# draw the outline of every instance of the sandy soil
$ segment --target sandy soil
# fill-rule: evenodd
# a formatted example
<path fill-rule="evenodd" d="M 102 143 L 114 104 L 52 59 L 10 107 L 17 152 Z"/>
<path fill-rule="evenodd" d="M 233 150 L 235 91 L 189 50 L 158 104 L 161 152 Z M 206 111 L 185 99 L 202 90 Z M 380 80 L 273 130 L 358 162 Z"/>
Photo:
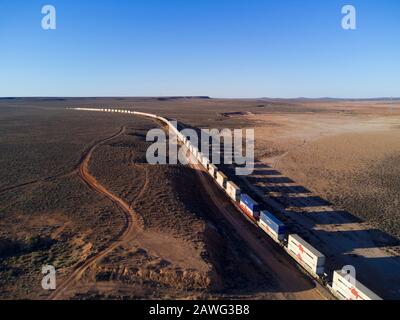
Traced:
<path fill-rule="evenodd" d="M 35 176 L 28 170 L 14 171 L 15 176 L 6 171 L 2 174 L 0 248 L 1 298 L 58 299 L 81 299 L 206 298 L 291 299 L 319 298 L 314 284 L 290 263 L 285 266 L 299 276 L 296 283 L 288 287 L 282 285 L 271 270 L 259 263 L 259 258 L 231 225 L 219 213 L 218 207 L 208 198 L 203 198 L 204 190 L 200 189 L 197 174 L 192 168 L 181 166 L 149 166 L 143 157 L 148 145 L 145 139 L 146 131 L 160 124 L 137 118 L 127 120 L 126 116 L 117 116 L 69 113 L 45 106 L 31 107 L 23 106 L 14 113 L 16 123 L 31 123 L 23 130 L 20 126 L 10 127 L 2 141 L 4 145 L 17 144 L 22 155 L 7 153 L 3 160 L 9 167 L 12 162 L 31 162 L 30 166 L 38 167 Z M 45 264 L 52 264 L 57 268 L 58 289 L 51 295 L 40 287 L 41 267 Z M 64 157 L 57 156 L 69 135 L 80 130 L 86 130 L 87 134 L 76 140 L 76 152 L 65 152 Z M 32 150 L 39 145 L 47 152 L 31 157 Z M 53 132 L 52 141 L 58 148 L 52 148 L 43 132 Z M 40 166 L 46 165 L 54 153 L 57 160 L 45 170 Z M 58 131 L 51 127 L 59 119 L 63 119 Z M 40 134 L 31 140 L 31 128 Z M 5 117 L 11 122 L 8 108 Z M 46 109 L 46 117 L 41 116 Z"/>
<path fill-rule="evenodd" d="M 276 210 L 282 213 L 294 231 L 300 233 L 328 256 L 328 271 L 340 268 L 346 264 L 354 265 L 358 273 L 358 279 L 386 298 L 399 298 L 400 279 L 397 277 L 400 264 L 399 254 L 400 250 L 398 238 L 400 234 L 399 213 L 399 201 L 398 158 L 400 154 L 400 132 L 399 127 L 400 115 L 397 110 L 387 109 L 354 108 L 350 105 L 347 113 L 331 112 L 330 107 L 323 113 L 297 114 L 286 113 L 257 116 L 257 123 L 267 123 L 256 128 L 259 169 L 247 180 L 266 196 L 265 202 Z"/>
<path fill-rule="evenodd" d="M 294 285 L 285 284 L 285 273 L 279 273 L 268 262 L 251 235 L 258 230 L 249 229 L 243 234 L 240 221 L 233 220 L 232 208 L 225 214 L 221 214 L 221 200 L 211 195 L 204 197 L 206 189 L 199 188 L 200 178 L 193 169 L 181 166 L 147 166 L 144 155 L 147 145 L 144 138 L 148 129 L 160 125 L 151 121 L 138 119 L 127 120 L 126 115 L 80 114 L 65 111 L 64 107 L 111 106 L 150 112 L 178 119 L 184 124 L 200 128 L 256 128 L 257 171 L 245 181 L 232 177 L 244 188 L 254 190 L 265 203 L 287 223 L 292 231 L 300 234 L 327 255 L 329 268 L 334 269 L 348 263 L 356 265 L 359 279 L 385 298 L 399 298 L 399 271 L 398 175 L 399 128 L 400 113 L 395 101 L 273 100 L 269 99 L 247 100 L 171 98 L 0 99 L 0 205 L 0 298 L 48 298 L 48 293 L 40 289 L 41 265 L 54 263 L 60 272 L 60 280 L 64 280 L 86 261 L 108 247 L 124 228 L 125 215 L 112 200 L 87 186 L 79 177 L 79 163 L 95 144 L 87 172 L 110 193 L 128 205 L 143 225 L 106 254 L 95 259 L 63 293 L 63 297 L 79 299 L 168 298 L 243 298 L 288 299 L 318 298 L 315 284 L 307 282 L 300 271 L 295 270 Z M 113 134 L 123 126 L 127 128 L 124 134 L 102 144 L 97 143 Z"/>

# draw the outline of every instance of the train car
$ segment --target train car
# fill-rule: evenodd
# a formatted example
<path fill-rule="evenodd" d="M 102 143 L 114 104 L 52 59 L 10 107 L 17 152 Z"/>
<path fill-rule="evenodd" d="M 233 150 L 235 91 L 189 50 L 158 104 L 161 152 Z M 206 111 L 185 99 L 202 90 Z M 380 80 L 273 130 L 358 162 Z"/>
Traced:
<path fill-rule="evenodd" d="M 200 164 L 202 164 L 203 156 L 201 152 L 199 151 L 197 155 L 197 159 Z"/>
<path fill-rule="evenodd" d="M 219 170 L 216 174 L 216 180 L 219 186 L 221 186 L 224 190 L 226 187 L 226 183 L 228 180 L 227 176 L 220 171 Z"/>
<path fill-rule="evenodd" d="M 182 141 L 180 142 L 184 141 L 184 137 L 180 132 L 177 134 L 178 140 L 178 141 Z"/>
<path fill-rule="evenodd" d="M 291 256 L 301 265 L 307 270 L 311 273 L 318 276 L 322 275 L 324 271 L 325 261 L 325 256 L 320 252 L 299 236 L 295 234 L 291 234 L 288 238 L 288 251 Z"/>
<path fill-rule="evenodd" d="M 243 212 L 252 219 L 256 221 L 258 221 L 259 217 L 259 213 L 260 209 L 259 204 L 248 195 L 244 193 L 243 192 L 240 196 L 240 200 L 239 205 Z"/>
<path fill-rule="evenodd" d="M 334 294 L 338 299 L 343 300 L 382 300 L 381 298 L 358 281 L 353 277 L 343 270 L 334 271 L 333 277 L 332 290 Z"/>
<path fill-rule="evenodd" d="M 206 156 L 202 155 L 201 159 L 201 163 L 206 170 L 208 171 L 208 167 L 210 163 L 210 161 Z"/>
<path fill-rule="evenodd" d="M 215 179 L 216 177 L 216 173 L 218 172 L 218 168 L 213 164 L 210 163 L 208 166 L 208 171 L 209 173 L 212 177 L 213 178 Z"/>
<path fill-rule="evenodd" d="M 284 240 L 286 231 L 285 226 L 282 222 L 271 213 L 265 210 L 260 212 L 260 217 L 259 224 L 260 228 L 264 231 L 272 238 L 276 241 L 279 242 Z"/>
<path fill-rule="evenodd" d="M 226 184 L 226 188 L 225 190 L 229 197 L 236 202 L 239 202 L 240 200 L 241 189 L 233 182 L 231 181 L 227 181 Z"/>
<path fill-rule="evenodd" d="M 197 148 L 195 147 L 193 147 L 192 150 L 191 149 L 195 162 L 197 161 L 198 154 L 199 152 Z"/>

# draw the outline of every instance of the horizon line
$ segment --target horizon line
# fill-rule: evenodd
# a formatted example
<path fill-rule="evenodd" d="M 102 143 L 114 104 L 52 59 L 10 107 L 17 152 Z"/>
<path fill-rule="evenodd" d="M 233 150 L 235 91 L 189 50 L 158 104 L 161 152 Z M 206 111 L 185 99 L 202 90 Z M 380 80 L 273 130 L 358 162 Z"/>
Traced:
<path fill-rule="evenodd" d="M 400 100 L 400 96 L 380 96 L 359 98 L 359 97 L 354 98 L 344 97 L 332 97 L 328 96 L 324 97 L 214 97 L 206 95 L 162 95 L 158 96 L 156 95 L 132 96 L 128 96 L 123 95 L 119 96 L 109 95 L 101 96 L 70 96 L 68 95 L 64 96 L 60 95 L 54 96 L 51 95 L 47 96 L 36 95 L 34 96 L 0 96 L 0 99 L 4 100 L 9 99 L 53 99 L 57 98 L 74 99 L 84 99 L 107 98 L 111 99 L 116 98 L 174 98 L 179 99 L 177 98 L 196 99 L 194 98 L 203 99 L 221 99 L 244 100 L 262 100 L 266 99 L 271 100 Z"/>

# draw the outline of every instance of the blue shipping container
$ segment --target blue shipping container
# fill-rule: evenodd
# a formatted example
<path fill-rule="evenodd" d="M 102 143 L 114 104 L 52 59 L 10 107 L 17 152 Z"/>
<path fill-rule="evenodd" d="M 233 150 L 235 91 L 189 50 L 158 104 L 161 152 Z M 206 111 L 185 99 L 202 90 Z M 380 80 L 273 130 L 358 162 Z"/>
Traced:
<path fill-rule="evenodd" d="M 267 211 L 262 211 L 260 216 L 260 220 L 262 221 L 270 227 L 275 233 L 280 234 L 284 234 L 285 232 L 285 225 L 278 219 L 272 214 Z"/>
<path fill-rule="evenodd" d="M 255 212 L 259 211 L 259 207 L 258 203 L 251 198 L 251 197 L 246 194 L 241 194 L 240 199 L 240 201 L 244 203 L 251 211 Z"/>

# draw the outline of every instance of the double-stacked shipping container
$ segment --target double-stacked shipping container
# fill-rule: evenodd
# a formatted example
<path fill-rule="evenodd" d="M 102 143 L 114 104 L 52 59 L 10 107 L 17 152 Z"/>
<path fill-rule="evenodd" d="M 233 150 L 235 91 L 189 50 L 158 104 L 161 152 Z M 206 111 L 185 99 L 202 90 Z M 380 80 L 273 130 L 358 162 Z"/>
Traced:
<path fill-rule="evenodd" d="M 344 270 L 339 270 L 334 272 L 333 276 L 332 289 L 336 297 L 342 300 L 383 300 L 379 296 L 367 288 L 358 281 L 351 275 Z"/>
<path fill-rule="evenodd" d="M 260 213 L 259 227 L 263 230 L 272 238 L 276 241 L 278 242 L 284 240 L 286 231 L 285 226 L 282 222 L 271 213 L 265 210 Z"/>
<path fill-rule="evenodd" d="M 233 182 L 231 181 L 227 181 L 225 190 L 229 197 L 236 202 L 239 202 L 240 200 L 241 189 Z"/>
<path fill-rule="evenodd" d="M 240 200 L 239 205 L 245 214 L 253 220 L 257 221 L 259 219 L 259 215 L 260 207 L 258 203 L 248 195 L 244 193 L 240 195 Z"/>
<path fill-rule="evenodd" d="M 324 270 L 325 260 L 325 256 L 320 252 L 299 236 L 295 234 L 291 234 L 288 238 L 288 246 L 287 248 L 289 253 L 297 262 L 314 275 L 322 276 Z"/>

